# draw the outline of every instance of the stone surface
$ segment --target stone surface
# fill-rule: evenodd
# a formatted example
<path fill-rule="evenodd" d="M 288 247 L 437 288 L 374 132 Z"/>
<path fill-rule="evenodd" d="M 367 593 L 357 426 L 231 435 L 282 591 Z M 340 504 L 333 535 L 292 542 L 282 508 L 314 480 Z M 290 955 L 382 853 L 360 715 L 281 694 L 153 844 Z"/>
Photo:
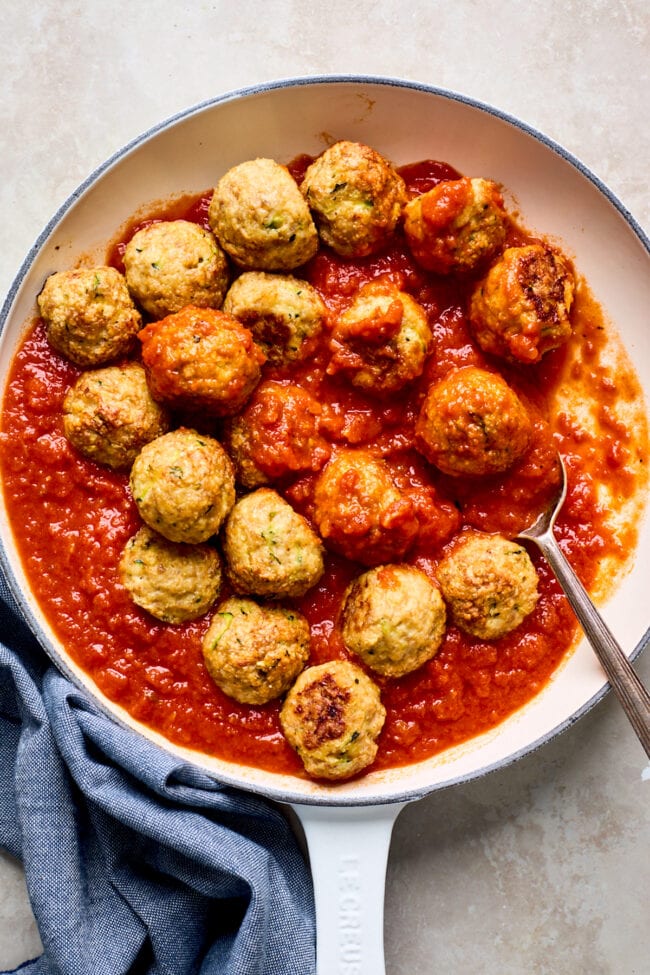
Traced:
<path fill-rule="evenodd" d="M 110 6 L 33 1 L 27 4 L 4 4 L 0 49 L 4 92 L 0 104 L 0 211 L 6 215 L 0 246 L 0 292 L 4 293 L 41 227 L 79 182 L 105 158 L 144 129 L 186 107 L 227 90 L 278 78 L 335 73 L 380 74 L 429 83 L 488 102 L 534 125 L 565 146 L 605 180 L 644 227 L 650 227 L 650 198 L 647 193 L 650 10 L 647 0 L 548 0 L 544 3 L 419 0 L 408 4 L 378 0 L 332 0 L 323 7 L 300 0 L 178 3 L 161 0 L 154 7 L 117 1 Z M 641 975 L 648 970 L 647 892 L 650 888 L 648 782 L 640 779 L 647 760 L 614 700 L 608 698 L 565 735 L 513 766 L 471 784 L 431 796 L 405 809 L 397 821 L 388 869 L 386 907 L 387 975 L 465 975 L 468 971 L 491 975 Z M 13 967 L 41 950 L 18 863 L 0 854 L 0 969 Z M 638 667 L 650 684 L 650 655 Z"/>

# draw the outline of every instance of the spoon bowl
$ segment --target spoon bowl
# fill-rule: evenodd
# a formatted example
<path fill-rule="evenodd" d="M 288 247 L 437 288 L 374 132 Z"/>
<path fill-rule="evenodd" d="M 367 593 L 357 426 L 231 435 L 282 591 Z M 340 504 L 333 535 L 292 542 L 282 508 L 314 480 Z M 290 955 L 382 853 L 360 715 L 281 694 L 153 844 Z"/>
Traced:
<path fill-rule="evenodd" d="M 555 522 L 566 499 L 568 488 L 568 480 L 566 466 L 562 457 L 558 452 L 557 457 L 560 478 L 555 496 L 527 529 L 522 530 L 517 537 L 521 539 L 528 539 L 536 543 L 548 537 L 555 541 L 553 530 Z"/>
<path fill-rule="evenodd" d="M 650 696 L 633 669 L 630 662 L 608 627 L 562 550 L 554 534 L 554 524 L 567 495 L 567 471 L 562 457 L 558 452 L 558 459 L 561 479 L 557 495 L 532 524 L 518 534 L 517 538 L 533 542 L 541 551 L 555 575 L 573 610 L 610 683 L 647 754 L 650 758 Z"/>

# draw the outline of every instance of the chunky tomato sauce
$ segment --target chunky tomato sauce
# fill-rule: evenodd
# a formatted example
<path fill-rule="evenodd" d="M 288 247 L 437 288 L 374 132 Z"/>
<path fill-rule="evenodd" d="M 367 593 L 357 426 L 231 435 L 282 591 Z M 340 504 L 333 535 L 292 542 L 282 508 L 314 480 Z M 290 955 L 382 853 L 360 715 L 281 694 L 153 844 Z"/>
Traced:
<path fill-rule="evenodd" d="M 556 526 L 562 547 L 588 587 L 593 585 L 599 563 L 621 567 L 635 543 L 633 524 L 612 526 L 608 504 L 597 492 L 605 485 L 611 499 L 633 498 L 640 489 L 647 464 L 645 432 L 621 418 L 620 403 L 633 403 L 640 393 L 631 367 L 609 365 L 605 352 L 612 338 L 584 284 L 576 302 L 574 336 L 567 347 L 548 354 L 538 366 L 500 369 L 527 404 L 534 418 L 535 434 L 527 454 L 505 475 L 471 480 L 438 475 L 412 447 L 412 425 L 427 385 L 459 365 L 490 366 L 467 330 L 465 287 L 423 272 L 413 262 L 399 233 L 389 251 L 365 260 L 348 261 L 322 250 L 304 271 L 334 316 L 348 306 L 359 287 L 382 273 L 391 276 L 426 309 L 436 341 L 424 376 L 406 393 L 379 404 L 326 372 L 325 344 L 308 361 L 291 369 L 266 370 L 267 378 L 297 382 L 316 395 L 326 409 L 332 444 L 368 446 L 395 465 L 398 481 L 417 498 L 423 531 L 410 559 L 433 576 L 442 547 L 463 524 L 512 535 L 529 523 L 553 494 L 556 482 L 555 447 L 564 453 L 570 474 L 569 496 Z M 117 576 L 121 550 L 140 522 L 124 475 L 114 473 L 80 457 L 62 435 L 62 397 L 80 372 L 50 349 L 39 321 L 29 330 L 14 360 L 4 402 L 0 458 L 7 508 L 19 549 L 38 602 L 68 651 L 107 696 L 174 742 L 234 761 L 302 776 L 302 766 L 280 732 L 277 701 L 261 707 L 241 705 L 225 696 L 210 680 L 204 666 L 200 644 L 211 616 L 184 625 L 163 625 L 135 606 Z M 541 597 L 535 611 L 511 634 L 493 643 L 471 638 L 450 625 L 438 655 L 417 672 L 396 680 L 374 676 L 388 712 L 374 769 L 415 762 L 491 728 L 539 692 L 573 644 L 576 628 L 574 618 L 542 558 L 530 551 L 540 576 Z M 312 634 L 312 662 L 346 656 L 336 624 L 344 588 L 361 567 L 330 554 L 323 580 L 295 605 L 308 617 Z M 401 169 L 411 192 L 421 192 L 457 173 L 445 164 L 429 162 Z M 577 388 L 583 401 L 592 404 L 590 425 L 583 424 L 564 405 L 552 406 L 565 385 Z M 205 224 L 209 195 L 177 205 L 157 217 L 181 216 Z M 283 489 L 294 506 L 308 514 L 314 477 L 306 476 Z M 107 259 L 120 268 L 124 240 L 113 246 Z M 532 239 L 513 226 L 510 243 Z M 298 176 L 306 161 L 297 160 L 293 171 Z"/>

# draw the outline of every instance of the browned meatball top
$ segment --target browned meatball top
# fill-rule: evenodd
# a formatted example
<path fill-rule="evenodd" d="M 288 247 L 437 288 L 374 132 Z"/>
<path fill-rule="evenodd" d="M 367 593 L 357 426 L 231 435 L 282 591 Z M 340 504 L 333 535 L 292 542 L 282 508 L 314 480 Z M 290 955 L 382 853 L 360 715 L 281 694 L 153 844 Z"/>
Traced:
<path fill-rule="evenodd" d="M 485 278 L 475 289 L 470 302 L 470 319 L 477 342 L 488 353 L 524 363 L 536 363 L 546 351 L 559 347 L 569 339 L 572 329 L 570 317 L 575 285 L 573 272 L 568 261 L 561 253 L 545 244 L 534 244 L 521 247 L 508 248 L 490 270 Z"/>
<path fill-rule="evenodd" d="M 112 366 L 83 372 L 67 393 L 63 405 L 64 433 L 74 447 L 91 460 L 117 470 L 129 468 L 144 445 L 169 430 L 169 419 L 166 409 L 152 398 L 147 383 L 144 369 L 135 361 L 119 366 Z"/>
<path fill-rule="evenodd" d="M 377 751 L 377 738 L 383 726 L 386 712 L 381 702 L 379 690 L 372 680 L 355 664 L 342 660 L 334 660 L 305 669 L 287 695 L 280 717 L 282 728 L 286 738 L 299 755 L 308 773 L 316 777 L 332 780 L 343 780 L 366 768 L 375 758 Z"/>

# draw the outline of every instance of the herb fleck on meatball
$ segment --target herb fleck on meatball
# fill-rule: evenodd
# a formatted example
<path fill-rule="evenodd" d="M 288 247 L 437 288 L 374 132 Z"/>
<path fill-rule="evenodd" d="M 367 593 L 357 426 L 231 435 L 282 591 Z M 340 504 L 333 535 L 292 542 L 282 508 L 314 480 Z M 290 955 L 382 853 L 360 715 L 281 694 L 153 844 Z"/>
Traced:
<path fill-rule="evenodd" d="M 94 268 L 73 270 L 54 273 L 47 279 L 38 299 L 39 310 L 46 327 L 47 339 L 55 350 L 82 368 L 103 365 L 130 353 L 141 324 L 141 317 L 134 304 L 123 276 L 113 267 L 100 266 Z"/>
<path fill-rule="evenodd" d="M 271 159 L 259 158 L 244 162 L 230 169 L 217 183 L 209 209 L 210 226 L 223 248 L 238 266 L 252 270 L 289 271 L 305 263 L 315 254 L 318 246 L 317 232 L 307 206 L 294 179 L 285 167 Z"/>
<path fill-rule="evenodd" d="M 204 542 L 218 531 L 235 501 L 234 474 L 231 461 L 218 441 L 187 428 L 178 428 L 147 444 L 138 455 L 131 470 L 130 483 L 131 492 L 143 521 L 171 541 L 191 543 Z"/>
<path fill-rule="evenodd" d="M 437 568 L 436 575 L 454 623 L 462 630 L 481 639 L 497 639 L 514 630 L 534 609 L 539 598 L 537 573 L 527 552 L 522 546 L 499 535 L 492 535 L 471 531 L 460 535 L 454 540 Z"/>
<path fill-rule="evenodd" d="M 199 618 L 208 611 L 219 595 L 222 578 L 220 558 L 216 550 L 207 544 L 191 545 L 171 542 L 144 525 L 126 544 L 119 563 L 121 580 L 130 593 L 135 603 L 163 622 L 175 624 Z"/>
<path fill-rule="evenodd" d="M 307 169 L 301 187 L 303 193 L 314 215 L 321 239 L 337 253 L 346 257 L 363 257 L 376 252 L 386 245 L 394 231 L 407 198 L 404 182 L 389 162 L 375 150 L 363 144 L 349 141 L 339 141 L 323 152 Z"/>
<path fill-rule="evenodd" d="M 276 605 L 261 605 L 248 598 L 232 597 L 219 604 L 203 642 L 203 655 L 208 672 L 213 680 L 224 693 L 241 703 L 262 705 L 284 694 L 302 670 L 308 660 L 310 637 L 309 625 L 301 613 Z"/>
<path fill-rule="evenodd" d="M 366 665 L 380 674 L 392 677 L 400 677 L 417 669 L 436 654 L 444 637 L 446 618 L 445 604 L 437 587 L 416 567 L 404 564 L 392 564 L 374 568 L 364 573 L 353 581 L 346 592 L 341 617 L 342 638 L 348 649 L 359 656 Z"/>
<path fill-rule="evenodd" d="M 227 519 L 224 532 L 223 546 L 229 580 L 236 591 L 274 598 L 299 597 L 319 581 L 324 569 L 321 541 L 305 519 L 275 491 L 269 488 L 261 488 L 241 498 L 236 504 Z"/>
<path fill-rule="evenodd" d="M 156 320 L 189 306 L 220 308 L 228 286 L 229 274 L 226 256 L 209 231 L 190 221 L 175 220 L 153 223 L 136 232 L 125 248 L 124 257 L 125 274 L 129 291 L 142 308 Z"/>

